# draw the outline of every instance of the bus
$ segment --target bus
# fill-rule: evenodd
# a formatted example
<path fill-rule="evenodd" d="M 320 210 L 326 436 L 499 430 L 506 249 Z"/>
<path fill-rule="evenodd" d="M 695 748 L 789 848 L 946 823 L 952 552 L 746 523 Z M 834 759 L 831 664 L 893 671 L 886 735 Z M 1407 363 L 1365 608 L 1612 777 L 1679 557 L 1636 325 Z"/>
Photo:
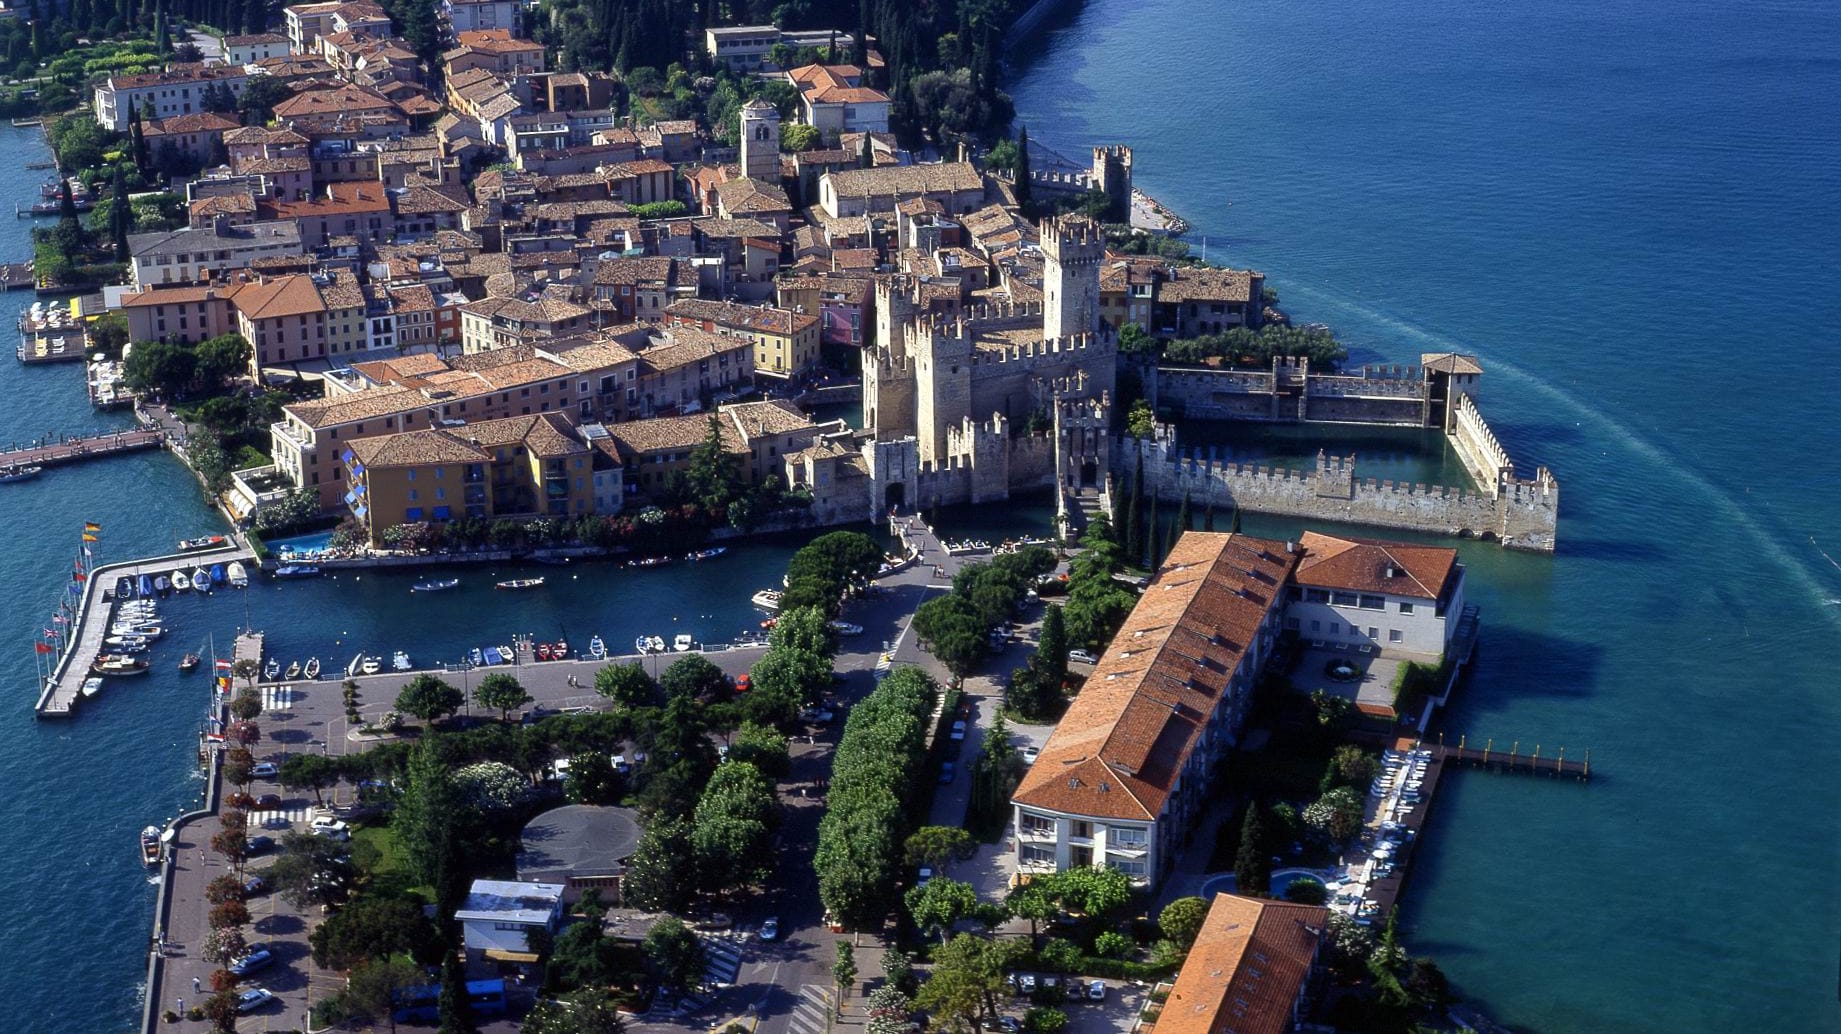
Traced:
<path fill-rule="evenodd" d="M 394 1020 L 400 1023 L 433 1023 L 439 1021 L 439 1006 L 440 988 L 439 984 L 411 987 L 397 992 Z M 473 1016 L 477 1018 L 489 1018 L 505 1015 L 508 1007 L 504 979 L 499 979 L 468 981 L 466 989 Z"/>

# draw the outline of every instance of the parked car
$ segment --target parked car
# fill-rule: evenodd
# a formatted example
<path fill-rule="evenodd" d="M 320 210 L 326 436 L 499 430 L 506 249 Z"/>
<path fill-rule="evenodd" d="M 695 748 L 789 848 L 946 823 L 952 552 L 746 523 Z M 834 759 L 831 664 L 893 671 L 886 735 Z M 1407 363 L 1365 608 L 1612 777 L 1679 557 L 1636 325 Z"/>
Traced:
<path fill-rule="evenodd" d="M 313 819 L 309 831 L 315 835 L 328 837 L 337 841 L 345 841 L 350 839 L 350 827 L 346 822 L 329 816 L 322 815 Z"/>
<path fill-rule="evenodd" d="M 777 917 L 769 917 L 762 922 L 759 931 L 759 939 L 765 942 L 777 941 L 780 935 L 779 926 L 779 921 Z"/>
<path fill-rule="evenodd" d="M 1088 982 L 1086 989 L 1086 997 L 1092 1001 L 1104 1001 L 1107 993 L 1106 985 L 1100 980 L 1095 979 Z"/>
<path fill-rule="evenodd" d="M 950 735 L 950 739 L 954 741 L 962 741 L 966 738 L 967 730 L 967 723 L 963 720 L 955 720 L 951 726 Z"/>
<path fill-rule="evenodd" d="M 929 882 L 933 876 L 933 870 L 929 867 L 924 866 L 919 868 L 917 872 L 916 887 L 925 887 Z"/>
<path fill-rule="evenodd" d="M 1023 748 L 1021 752 L 1021 756 L 1025 764 L 1033 765 L 1037 760 L 1040 754 L 1040 748 L 1034 745 L 1028 745 Z"/>
<path fill-rule="evenodd" d="M 256 944 L 248 947 L 244 954 L 233 960 L 226 968 L 234 975 L 243 976 L 263 969 L 274 963 L 274 956 L 265 944 Z"/>
<path fill-rule="evenodd" d="M 1074 649 L 1069 651 L 1068 656 L 1068 661 L 1089 664 L 1096 664 L 1098 659 L 1094 654 L 1087 650 L 1083 649 Z"/>
<path fill-rule="evenodd" d="M 938 781 L 940 785 L 947 785 L 952 783 L 956 776 L 956 767 L 954 762 L 947 761 L 942 763 Z"/>
<path fill-rule="evenodd" d="M 246 895 L 254 896 L 263 892 L 268 888 L 264 879 L 261 875 L 252 874 L 246 878 L 243 885 Z"/>
<path fill-rule="evenodd" d="M 255 778 L 272 779 L 277 777 L 279 773 L 279 766 L 272 762 L 261 762 L 254 765 L 251 769 L 251 775 Z"/>
<path fill-rule="evenodd" d="M 1032 994 L 1037 990 L 1037 977 L 1033 974 L 1025 973 L 1019 975 L 1017 979 L 1017 987 L 1022 993 L 1027 995 Z"/>
<path fill-rule="evenodd" d="M 283 800 L 280 794 L 262 794 L 254 800 L 254 810 L 270 810 L 282 807 Z"/>
<path fill-rule="evenodd" d="M 244 853 L 248 856 L 252 856 L 265 853 L 273 848 L 275 844 L 274 838 L 264 835 L 248 837 Z"/>
<path fill-rule="evenodd" d="M 240 1014 L 249 1013 L 268 1004 L 276 996 L 266 988 L 253 988 L 239 994 L 236 1001 L 236 1011 Z"/>

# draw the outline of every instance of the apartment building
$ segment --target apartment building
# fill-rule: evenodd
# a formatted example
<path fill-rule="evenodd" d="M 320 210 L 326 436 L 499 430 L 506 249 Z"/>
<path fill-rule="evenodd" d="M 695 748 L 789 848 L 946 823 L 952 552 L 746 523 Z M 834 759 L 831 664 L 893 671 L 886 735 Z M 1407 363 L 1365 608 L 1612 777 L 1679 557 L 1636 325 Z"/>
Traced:
<path fill-rule="evenodd" d="M 305 252 L 299 227 L 290 221 L 273 219 L 233 227 L 226 219 L 207 227 L 192 227 L 128 235 L 131 282 L 139 290 L 158 285 L 193 283 L 209 279 L 213 275 L 248 267 L 255 260 L 268 257 L 301 255 Z"/>
<path fill-rule="evenodd" d="M 754 346 L 754 368 L 757 373 L 785 379 L 811 369 L 819 360 L 819 319 L 815 316 L 786 309 L 698 299 L 683 299 L 672 303 L 663 313 L 666 326 L 692 326 L 708 332 L 748 342 Z"/>
<path fill-rule="evenodd" d="M 134 112 L 139 111 L 143 122 L 154 119 L 162 120 L 202 112 L 205 89 L 212 86 L 226 86 L 238 97 L 249 80 L 249 71 L 242 65 L 176 64 L 162 71 L 111 77 L 95 86 L 92 97 L 92 110 L 96 123 L 114 132 L 127 132 Z"/>

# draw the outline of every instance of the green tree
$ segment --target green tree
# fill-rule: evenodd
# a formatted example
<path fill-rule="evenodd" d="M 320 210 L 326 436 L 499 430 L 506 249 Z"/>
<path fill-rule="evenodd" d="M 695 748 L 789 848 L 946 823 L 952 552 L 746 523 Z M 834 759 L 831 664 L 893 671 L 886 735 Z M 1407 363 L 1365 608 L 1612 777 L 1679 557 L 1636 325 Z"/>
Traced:
<path fill-rule="evenodd" d="M 462 691 L 432 674 L 423 673 L 414 677 L 400 690 L 394 704 L 398 711 L 412 715 L 426 723 L 434 723 L 457 712 L 466 702 Z"/>
<path fill-rule="evenodd" d="M 926 826 L 918 829 L 907 838 L 903 846 L 908 864 L 930 867 L 937 871 L 943 869 L 949 861 L 970 859 L 976 849 L 976 840 L 964 829 L 951 826 Z"/>
<path fill-rule="evenodd" d="M 614 1001 L 603 990 L 596 988 L 582 988 L 555 999 L 541 998 L 522 1023 L 521 1034 L 623 1034 L 625 1025 Z"/>
<path fill-rule="evenodd" d="M 322 969 L 349 970 L 363 962 L 395 955 L 424 960 L 431 958 L 440 945 L 439 933 L 425 916 L 420 905 L 408 899 L 364 895 L 329 916 L 312 929 L 309 939 L 314 964 Z"/>
<path fill-rule="evenodd" d="M 1200 897 L 1190 896 L 1176 899 L 1167 904 L 1159 914 L 1158 925 L 1163 936 L 1176 944 L 1185 952 L 1192 945 L 1200 931 L 1209 909 L 1208 902 Z"/>
<path fill-rule="evenodd" d="M 502 672 L 493 672 L 483 677 L 474 690 L 474 699 L 480 706 L 500 711 L 501 722 L 508 721 L 510 711 L 531 702 L 533 698 L 513 675 Z"/>
<path fill-rule="evenodd" d="M 841 940 L 836 942 L 834 963 L 832 971 L 837 988 L 841 1011 L 843 1004 L 852 996 L 858 972 L 853 947 L 849 941 Z"/>
<path fill-rule="evenodd" d="M 206 387 L 214 389 L 248 372 L 252 351 L 248 342 L 239 334 L 233 333 L 210 338 L 199 343 L 194 350 L 197 381 Z M 246 404 L 240 412 L 246 416 L 250 411 Z"/>
<path fill-rule="evenodd" d="M 323 791 L 339 782 L 342 768 L 339 761 L 322 754 L 300 753 L 290 755 L 279 765 L 278 780 L 285 789 L 312 789 L 317 804 L 323 804 Z"/>
<path fill-rule="evenodd" d="M 1362 800 L 1350 787 L 1337 787 L 1319 797 L 1304 810 L 1301 817 L 1304 825 L 1332 845 L 1346 844 L 1359 832 L 1363 814 Z"/>
<path fill-rule="evenodd" d="M 911 956 L 899 949 L 891 947 L 884 951 L 879 962 L 885 977 L 885 986 L 896 990 L 905 997 L 910 997 L 916 985 Z M 900 1017 L 905 1019 L 912 1010 L 912 1002 L 910 1001 L 900 1010 Z M 872 998 L 872 1019 L 876 1011 Z"/>
<path fill-rule="evenodd" d="M 1027 125 L 1020 127 L 1017 139 L 1015 161 L 1015 196 L 1019 208 L 1026 214 L 1031 211 L 1033 199 L 1033 182 L 1027 130 Z"/>
<path fill-rule="evenodd" d="M 576 754 L 571 759 L 565 783 L 565 796 L 572 804 L 607 805 L 617 803 L 624 789 L 624 779 L 612 763 L 608 755 L 601 751 L 591 750 Z"/>
<path fill-rule="evenodd" d="M 829 625 L 822 610 L 815 607 L 801 607 L 781 610 L 769 638 L 770 648 L 793 650 L 814 655 L 829 661 L 836 654 L 835 634 Z"/>
<path fill-rule="evenodd" d="M 1129 879 L 1122 871 L 1108 867 L 1096 868 L 1083 866 L 1066 870 L 1054 875 L 1053 884 L 1056 896 L 1063 909 L 1096 917 L 1103 916 L 1123 906 L 1129 899 L 1131 891 Z"/>
<path fill-rule="evenodd" d="M 399 992 L 421 984 L 424 980 L 421 970 L 407 959 L 393 957 L 365 962 L 349 974 L 346 987 L 338 996 L 349 1018 L 373 1022 L 387 1022 L 394 1031 L 394 1010 Z"/>
<path fill-rule="evenodd" d="M 122 167 L 118 164 L 113 171 L 112 205 L 109 222 L 115 262 L 124 263 L 130 260 L 128 236 L 133 224 L 133 214 L 126 187 Z"/>
<path fill-rule="evenodd" d="M 1249 896 L 1264 896 L 1268 894 L 1271 869 L 1268 838 L 1262 819 L 1262 809 L 1257 802 L 1251 802 L 1246 810 L 1246 815 L 1242 825 L 1234 869 L 1238 893 Z"/>
<path fill-rule="evenodd" d="M 954 675 L 962 677 L 970 672 L 988 649 L 988 624 L 974 603 L 964 596 L 955 593 L 928 599 L 917 608 L 912 623 L 916 631 L 931 653 Z"/>
<path fill-rule="evenodd" d="M 1016 941 L 989 941 L 963 933 L 934 950 L 932 974 L 916 993 L 916 1003 L 958 1034 L 969 1034 L 984 1027 L 980 1021 L 1004 986 L 1004 969 L 1027 951 L 1027 945 Z"/>
<path fill-rule="evenodd" d="M 244 126 L 263 126 L 273 119 L 273 106 L 292 96 L 293 92 L 286 82 L 275 76 L 253 76 L 238 97 L 238 110 Z M 143 154 L 136 162 L 146 169 L 145 158 Z"/>
<path fill-rule="evenodd" d="M 455 828 L 463 819 L 463 806 L 450 769 L 440 754 L 439 734 L 429 734 L 418 741 L 409 757 L 406 788 L 392 819 L 393 827 L 411 873 L 418 882 L 433 885 L 441 875 L 455 847 Z"/>
<path fill-rule="evenodd" d="M 457 952 L 450 950 L 445 955 L 441 969 L 438 1008 L 440 1034 L 472 1034 L 477 1028 L 470 998 L 466 984 L 465 971 Z"/>
<path fill-rule="evenodd" d="M 1022 1023 L 1024 1030 L 1036 1034 L 1057 1034 L 1068 1026 L 1069 1018 L 1066 1012 L 1059 1008 L 1038 1006 L 1030 1008 L 1025 1012 Z"/>
<path fill-rule="evenodd" d="M 738 497 L 744 488 L 739 458 L 724 441 L 721 421 L 717 414 L 710 413 L 704 438 L 691 451 L 684 472 L 685 486 L 692 499 L 714 514 L 724 514 L 731 501 Z"/>
<path fill-rule="evenodd" d="M 641 944 L 649 969 L 657 980 L 665 986 L 681 990 L 689 990 L 701 984 L 706 965 L 704 949 L 693 933 L 679 919 L 667 917 L 655 923 Z"/>
<path fill-rule="evenodd" d="M 665 669 L 659 681 L 668 699 L 677 698 L 706 701 L 721 700 L 728 692 L 728 680 L 722 670 L 700 653 L 693 653 L 680 658 Z"/>
<path fill-rule="evenodd" d="M 1300 877 L 1288 882 L 1283 891 L 1284 900 L 1291 902 L 1309 905 L 1324 905 L 1328 899 L 1328 890 L 1321 881 L 1307 877 Z"/>
<path fill-rule="evenodd" d="M 1123 355 L 1141 355 L 1154 353 L 1157 347 L 1157 340 L 1146 331 L 1144 327 L 1135 322 L 1127 322 L 1120 327 L 1118 334 L 1117 349 Z"/>
<path fill-rule="evenodd" d="M 792 724 L 802 706 L 816 701 L 832 679 L 832 664 L 822 656 L 801 650 L 775 648 L 768 651 L 750 670 L 750 687 L 744 702 L 746 713 L 757 722 L 785 727 Z"/>
<path fill-rule="evenodd" d="M 570 924 L 555 940 L 549 954 L 549 974 L 565 987 L 594 988 L 604 987 L 616 978 L 619 965 L 619 946 L 613 939 L 605 935 L 602 922 L 598 919 L 587 919 Z"/>
<path fill-rule="evenodd" d="M 780 147 L 783 152 L 796 153 L 812 150 L 821 142 L 820 134 L 816 128 L 802 123 L 794 123 L 783 127 L 780 136 Z"/>
<path fill-rule="evenodd" d="M 622 883 L 623 897 L 633 906 L 650 910 L 671 912 L 682 911 L 694 896 L 697 880 L 689 864 L 693 854 L 691 823 L 684 817 L 665 815 L 648 824 L 628 862 Z"/>
<path fill-rule="evenodd" d="M 183 345 L 159 341 L 149 341 L 136 344 L 124 362 L 123 375 L 127 384 L 138 393 L 167 398 L 179 398 L 189 391 L 196 378 L 196 358 L 193 349 Z"/>
<path fill-rule="evenodd" d="M 790 771 L 790 756 L 787 738 L 772 727 L 751 721 L 745 721 L 730 740 L 729 761 L 750 764 L 771 782 L 784 779 Z"/>
<path fill-rule="evenodd" d="M 598 670 L 593 678 L 596 692 L 630 709 L 655 706 L 661 702 L 661 691 L 658 685 L 639 663 L 611 664 Z"/>
<path fill-rule="evenodd" d="M 1038 641 L 1037 649 L 1032 658 L 1032 665 L 1037 667 L 1045 679 L 1058 693 L 1067 673 L 1067 657 L 1069 646 L 1065 616 L 1060 605 L 1046 605 Z"/>
<path fill-rule="evenodd" d="M 1032 945 L 1038 933 L 1039 924 L 1053 919 L 1060 911 L 1051 881 L 1039 877 L 1010 890 L 1004 905 L 1013 916 L 1029 921 Z"/>
<path fill-rule="evenodd" d="M 951 929 L 959 920 L 970 917 L 980 904 L 975 891 L 970 884 L 936 875 L 924 885 L 910 888 L 903 898 L 918 928 L 924 932 L 930 931 L 938 934 L 944 945 Z"/>
<path fill-rule="evenodd" d="M 771 839 L 777 805 L 771 784 L 749 763 L 732 761 L 717 768 L 698 803 L 693 822 L 692 846 L 701 889 L 718 893 L 765 882 L 771 872 L 773 857 Z"/>

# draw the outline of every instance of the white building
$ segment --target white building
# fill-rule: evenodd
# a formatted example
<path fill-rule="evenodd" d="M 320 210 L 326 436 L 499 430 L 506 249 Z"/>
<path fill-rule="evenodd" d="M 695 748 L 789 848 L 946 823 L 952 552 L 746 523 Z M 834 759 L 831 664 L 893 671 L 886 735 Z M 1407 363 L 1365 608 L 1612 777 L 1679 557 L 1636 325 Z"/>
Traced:
<path fill-rule="evenodd" d="M 115 132 L 127 132 L 134 111 L 139 109 L 143 121 L 193 114 L 204 110 L 204 92 L 208 86 L 219 84 L 229 87 L 233 95 L 239 97 L 250 76 L 244 66 L 222 65 L 187 65 L 164 71 L 111 77 L 95 86 L 93 94 L 93 114 L 98 124 Z"/>
<path fill-rule="evenodd" d="M 442 9 L 454 33 L 490 29 L 517 30 L 518 0 L 443 0 Z"/>
<path fill-rule="evenodd" d="M 1348 644 L 1366 652 L 1382 651 L 1435 662 L 1442 657 L 1456 632 L 1464 607 L 1464 570 L 1455 549 L 1345 538 L 1306 531 L 1299 540 L 1304 555 L 1297 568 L 1285 613 L 1285 627 L 1312 644 Z"/>
<path fill-rule="evenodd" d="M 233 66 L 241 66 L 272 58 L 288 56 L 291 52 L 290 40 L 283 34 L 266 32 L 246 35 L 229 35 L 222 38 L 224 63 Z"/>
<path fill-rule="evenodd" d="M 470 955 L 480 951 L 486 958 L 518 962 L 537 961 L 530 949 L 528 937 L 532 930 L 541 930 L 553 935 L 562 915 L 564 884 L 487 880 L 474 880 L 465 901 L 454 915 L 463 925 L 465 947 Z"/>
<path fill-rule="evenodd" d="M 128 237 L 133 285 L 142 289 L 156 285 L 189 283 L 209 279 L 211 275 L 247 268 L 255 258 L 302 255 L 303 249 L 299 226 L 291 221 L 261 221 L 238 226 L 220 225 L 132 234 Z"/>
<path fill-rule="evenodd" d="M 1277 640 L 1287 582 L 1301 555 L 1286 544 L 1237 534 L 1188 532 L 1181 537 L 1012 796 L 1018 873 L 1056 872 L 1077 866 L 1118 868 L 1140 886 L 1154 887 L 1207 802 L 1213 771 L 1238 740 L 1255 686 Z"/>

